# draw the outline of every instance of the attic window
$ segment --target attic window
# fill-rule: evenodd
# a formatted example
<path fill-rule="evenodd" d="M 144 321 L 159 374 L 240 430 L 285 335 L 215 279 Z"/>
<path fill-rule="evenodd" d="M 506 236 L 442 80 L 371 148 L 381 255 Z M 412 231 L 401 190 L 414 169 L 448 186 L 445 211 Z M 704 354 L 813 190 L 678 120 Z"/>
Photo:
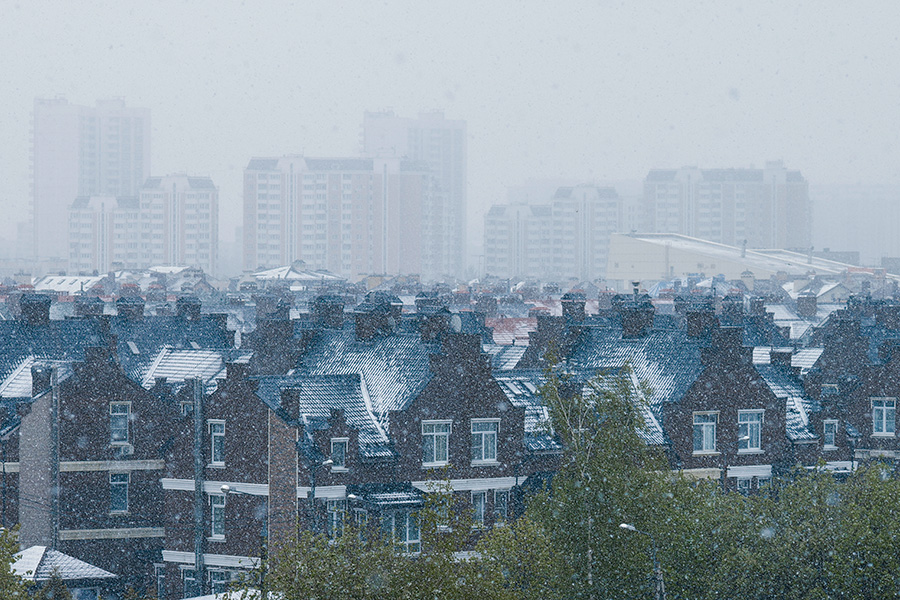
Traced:
<path fill-rule="evenodd" d="M 196 350 L 200 350 L 201 348 L 201 347 L 197 342 L 193 341 L 191 341 L 190 344 L 192 348 Z"/>
<path fill-rule="evenodd" d="M 140 351 L 134 342 L 128 340 L 127 344 L 131 352 L 135 355 L 139 355 Z"/>

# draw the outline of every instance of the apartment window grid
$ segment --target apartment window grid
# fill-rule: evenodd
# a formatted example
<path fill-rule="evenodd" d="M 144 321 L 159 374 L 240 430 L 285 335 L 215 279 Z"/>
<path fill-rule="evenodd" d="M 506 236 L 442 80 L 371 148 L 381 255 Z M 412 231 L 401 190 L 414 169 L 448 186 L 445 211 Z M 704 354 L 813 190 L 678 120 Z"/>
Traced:
<path fill-rule="evenodd" d="M 130 473 L 109 473 L 110 495 L 110 513 L 127 513 L 129 509 L 129 495 Z"/>
<path fill-rule="evenodd" d="M 327 533 L 330 539 L 335 539 L 339 537 L 343 534 L 343 526 L 346 513 L 346 500 L 342 499 L 329 499 L 326 503 L 327 517 Z"/>
<path fill-rule="evenodd" d="M 130 443 L 130 403 L 126 402 L 112 402 L 109 407 L 110 413 L 110 442 L 114 445 L 125 445 Z"/>
<path fill-rule="evenodd" d="M 425 421 L 422 423 L 423 445 L 423 464 L 427 466 L 441 466 L 446 465 L 449 461 L 449 438 L 451 431 L 451 421 Z"/>
<path fill-rule="evenodd" d="M 499 419 L 473 419 L 471 423 L 471 457 L 473 463 L 493 463 L 497 461 L 497 446 L 499 426 Z"/>
<path fill-rule="evenodd" d="M 181 568 L 182 582 L 182 589 L 183 597 L 186 598 L 195 597 L 199 595 L 200 591 L 200 587 L 197 583 L 196 576 L 196 572 L 194 568 Z"/>
<path fill-rule="evenodd" d="M 693 449 L 694 453 L 712 453 L 716 452 L 716 430 L 718 417 L 718 413 L 712 412 L 707 413 L 694 413 L 693 418 Z"/>
<path fill-rule="evenodd" d="M 738 412 L 738 452 L 757 452 L 761 451 L 761 427 L 763 420 L 763 410 L 744 410 Z"/>
<path fill-rule="evenodd" d="M 896 410 L 896 400 L 892 398 L 872 398 L 873 435 L 880 436 L 894 436 L 895 432 Z"/>
<path fill-rule="evenodd" d="M 221 420 L 207 420 L 210 438 L 210 454 L 212 466 L 225 466 L 225 422 Z"/>

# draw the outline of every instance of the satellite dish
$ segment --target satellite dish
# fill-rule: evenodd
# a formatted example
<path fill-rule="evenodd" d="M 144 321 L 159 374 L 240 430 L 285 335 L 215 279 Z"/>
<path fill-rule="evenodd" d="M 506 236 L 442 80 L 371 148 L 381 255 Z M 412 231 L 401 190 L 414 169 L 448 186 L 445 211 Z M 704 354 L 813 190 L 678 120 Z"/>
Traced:
<path fill-rule="evenodd" d="M 456 333 L 460 333 L 462 329 L 462 318 L 457 314 L 453 314 L 450 320 L 450 327 L 452 332 Z"/>

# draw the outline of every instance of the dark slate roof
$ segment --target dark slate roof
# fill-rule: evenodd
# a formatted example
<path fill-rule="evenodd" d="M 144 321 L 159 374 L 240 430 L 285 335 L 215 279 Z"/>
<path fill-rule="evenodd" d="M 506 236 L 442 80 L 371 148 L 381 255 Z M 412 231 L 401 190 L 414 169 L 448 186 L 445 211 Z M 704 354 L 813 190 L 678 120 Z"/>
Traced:
<path fill-rule="evenodd" d="M 369 172 L 373 171 L 373 160 L 366 158 L 306 158 L 305 160 L 307 167 L 310 171 L 365 171 Z"/>
<path fill-rule="evenodd" d="M 382 424 L 386 425 L 389 411 L 405 409 L 431 379 L 429 355 L 439 350 L 437 344 L 423 342 L 418 333 L 397 333 L 386 336 L 376 336 L 373 340 L 361 341 L 356 339 L 354 326 L 350 325 L 339 331 L 323 330 L 313 343 L 302 359 L 300 371 L 308 375 L 361 374 L 373 411 Z"/>
<path fill-rule="evenodd" d="M 165 378 L 167 384 L 177 389 L 184 385 L 185 380 L 191 378 L 200 378 L 206 386 L 208 394 L 215 388 L 217 379 L 225 377 L 226 362 L 247 362 L 252 353 L 248 351 L 232 350 L 213 350 L 175 349 L 169 346 L 164 346 L 153 360 L 143 368 L 140 374 L 140 384 L 146 389 L 151 389 L 158 378 Z"/>
<path fill-rule="evenodd" d="M 111 333 L 116 336 L 118 360 L 124 371 L 134 380 L 140 382 L 146 369 L 166 346 L 176 350 L 187 349 L 229 349 L 232 336 L 220 326 L 219 321 L 205 315 L 198 319 L 187 319 L 177 316 L 145 316 L 140 319 L 131 319 L 119 316 L 109 319 Z"/>
<path fill-rule="evenodd" d="M 492 369 L 500 371 L 508 371 L 514 369 L 527 349 L 526 345 L 514 345 L 484 344 L 482 348 L 484 353 L 491 357 Z"/>
<path fill-rule="evenodd" d="M 423 504 L 425 499 L 424 493 L 407 482 L 384 484 L 376 483 L 347 486 L 347 492 L 354 494 L 360 498 L 362 502 L 384 508 L 388 508 L 404 506 L 414 506 Z"/>
<path fill-rule="evenodd" d="M 760 374 L 769 388 L 777 398 L 782 399 L 786 402 L 786 433 L 791 440 L 797 441 L 814 440 L 817 436 L 810 423 L 810 413 L 820 410 L 819 404 L 805 393 L 802 383 L 791 370 L 778 365 L 755 365 L 756 369 Z"/>
<path fill-rule="evenodd" d="M 246 170 L 270 171 L 276 169 L 278 164 L 279 159 L 275 158 L 252 158 L 247 165 Z"/>
<path fill-rule="evenodd" d="M 84 319 L 71 319 L 60 321 L 51 321 L 44 325 L 31 325 L 19 320 L 0 321 L 0 379 L 4 379 L 15 369 L 20 366 L 23 359 L 30 356 L 40 359 L 70 361 L 79 361 L 84 359 L 84 349 L 88 347 L 98 347 L 103 345 L 101 334 L 96 322 Z"/>
<path fill-rule="evenodd" d="M 47 581 L 56 573 L 63 581 L 109 579 L 116 578 L 116 575 L 58 551 L 42 546 L 32 546 L 16 554 L 12 569 L 14 573 L 29 581 Z"/>
<path fill-rule="evenodd" d="M 332 410 L 338 409 L 343 411 L 346 422 L 358 432 L 360 449 L 363 455 L 369 458 L 388 457 L 392 456 L 387 435 L 373 414 L 367 391 L 358 373 L 344 375 L 321 375 L 267 376 L 257 378 L 258 383 L 257 396 L 271 409 L 281 414 L 283 418 L 289 419 L 281 404 L 283 391 L 289 389 L 298 391 L 298 403 L 301 420 L 305 422 L 315 421 L 320 423 L 329 417 Z"/>
<path fill-rule="evenodd" d="M 679 401 L 697 378 L 702 370 L 699 341 L 687 337 L 685 330 L 669 329 L 663 330 L 653 329 L 641 338 L 623 339 L 619 327 L 588 327 L 581 334 L 566 364 L 567 368 L 579 371 L 589 377 L 604 371 L 614 373 L 628 362 L 638 380 L 647 384 L 652 392 L 650 402 L 656 413 L 662 403 Z"/>

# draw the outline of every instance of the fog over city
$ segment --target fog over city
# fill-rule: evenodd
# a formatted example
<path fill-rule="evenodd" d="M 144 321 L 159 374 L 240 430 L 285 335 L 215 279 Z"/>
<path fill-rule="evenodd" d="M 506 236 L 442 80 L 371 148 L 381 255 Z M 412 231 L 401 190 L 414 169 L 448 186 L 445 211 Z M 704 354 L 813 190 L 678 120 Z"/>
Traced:
<path fill-rule="evenodd" d="M 2 237 L 15 240 L 17 222 L 28 219 L 30 120 L 35 98 L 65 97 L 70 103 L 91 106 L 99 99 L 121 97 L 131 106 L 148 108 L 152 114 L 151 174 L 184 173 L 209 176 L 219 188 L 221 240 L 230 241 L 241 224 L 242 170 L 253 156 L 358 156 L 363 112 L 388 109 L 409 118 L 434 109 L 468 124 L 468 264 L 481 254 L 483 217 L 490 204 L 506 202 L 508 188 L 543 179 L 567 182 L 632 183 L 619 193 L 636 192 L 649 169 L 692 165 L 704 168 L 762 167 L 767 160 L 782 160 L 787 168 L 799 170 L 810 184 L 814 217 L 812 241 L 816 247 L 862 251 L 864 261 L 877 262 L 880 253 L 900 254 L 900 249 L 871 247 L 872 222 L 858 211 L 836 211 L 840 199 L 817 202 L 816 186 L 835 183 L 899 184 L 900 72 L 899 8 L 894 2 L 713 2 L 429 3 L 231 2 L 78 3 L 0 2 L 0 52 L 6 58 L 0 91 Z"/>

